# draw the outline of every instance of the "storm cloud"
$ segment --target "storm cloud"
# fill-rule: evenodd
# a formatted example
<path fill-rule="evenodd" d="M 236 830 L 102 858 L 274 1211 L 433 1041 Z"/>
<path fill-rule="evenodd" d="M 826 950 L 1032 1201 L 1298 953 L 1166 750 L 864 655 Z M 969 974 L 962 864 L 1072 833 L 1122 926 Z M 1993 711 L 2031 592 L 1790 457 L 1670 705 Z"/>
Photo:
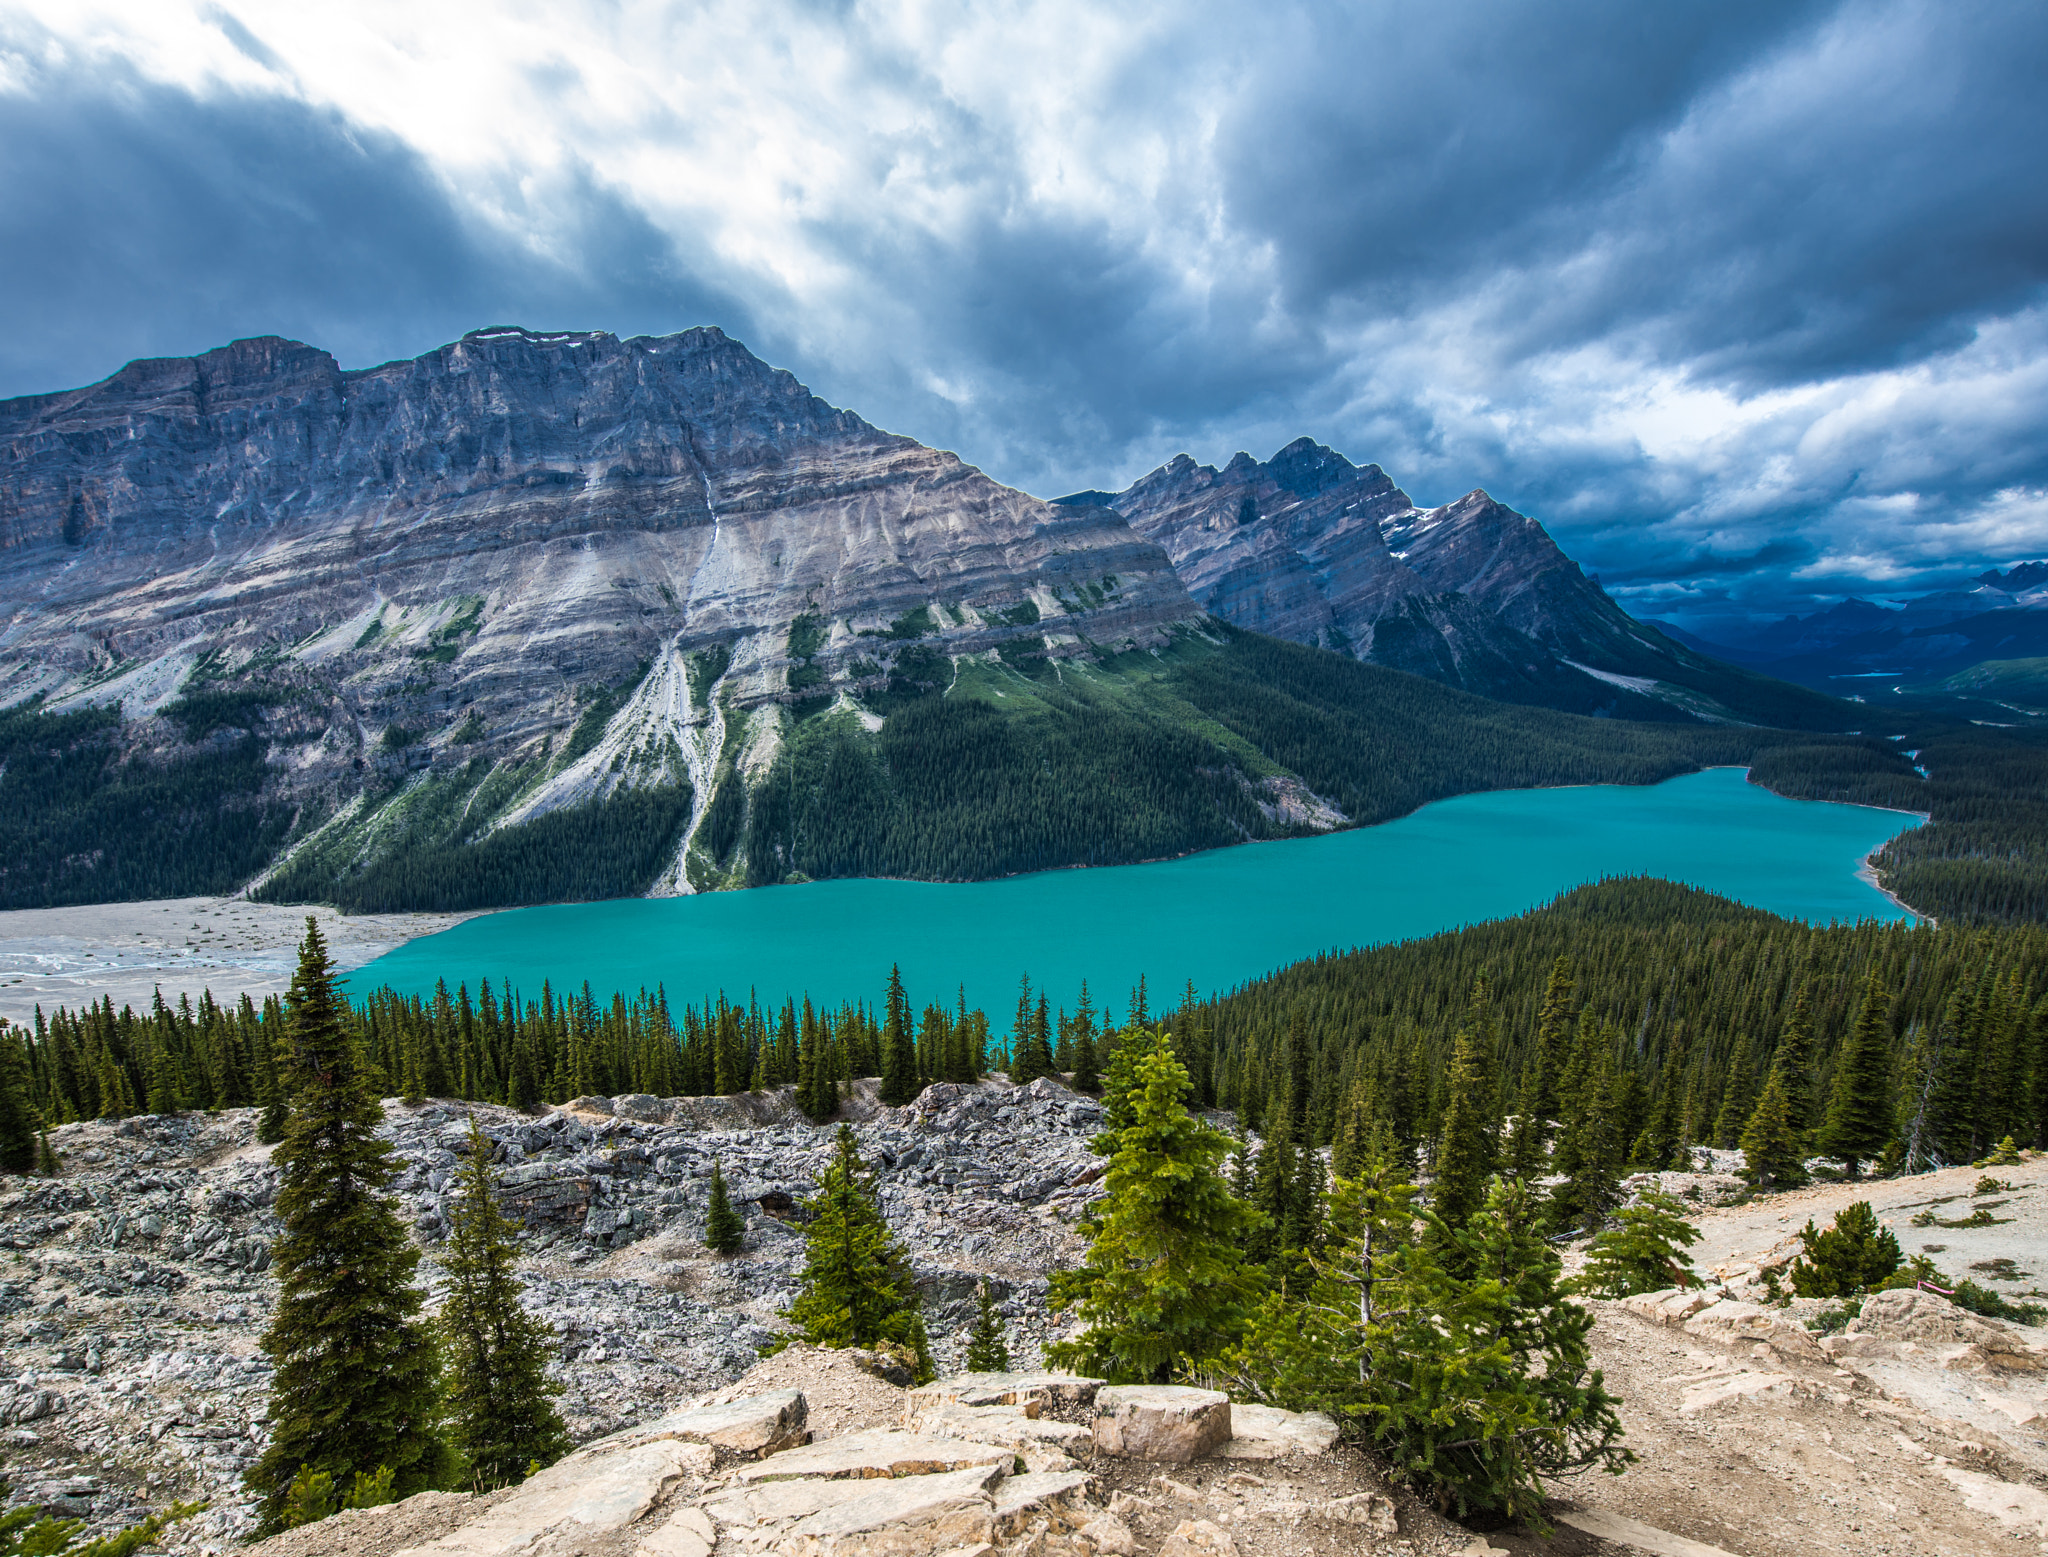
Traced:
<path fill-rule="evenodd" d="M 499 6 L 32 2 L 0 13 L 0 395 L 98 379 L 126 360 L 275 332 L 322 344 L 351 366 L 419 352 L 488 322 L 651 333 L 716 322 L 832 400 L 1042 494 L 1120 486 L 1181 450 L 1215 462 L 1307 434 L 1386 468 L 1424 503 L 1480 487 L 1538 517 L 1633 610 L 1713 620 L 1909 589 L 2048 551 L 2048 93 L 2048 13 L 2029 5 L 1640 3 L 1094 6 L 1044 0 L 947 16 L 911 3 Z"/>

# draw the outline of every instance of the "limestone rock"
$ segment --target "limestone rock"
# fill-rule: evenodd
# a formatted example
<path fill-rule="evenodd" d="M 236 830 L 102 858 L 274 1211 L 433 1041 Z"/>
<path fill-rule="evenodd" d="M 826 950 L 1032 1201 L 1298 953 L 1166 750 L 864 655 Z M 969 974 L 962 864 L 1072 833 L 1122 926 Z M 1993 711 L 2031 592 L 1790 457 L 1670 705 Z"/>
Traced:
<path fill-rule="evenodd" d="M 994 1513 L 998 1535 L 1012 1536 L 1031 1518 L 1043 1515 L 1053 1527 L 1065 1528 L 1089 1520 L 1095 1511 L 1086 1501 L 1094 1486 L 1094 1477 L 1081 1471 L 1031 1472 L 1006 1478 L 994 1491 Z"/>
<path fill-rule="evenodd" d="M 1113 1514 L 1103 1513 L 1082 1526 L 1078 1534 L 1098 1551 L 1112 1557 L 1132 1557 L 1137 1548 L 1132 1530 Z"/>
<path fill-rule="evenodd" d="M 1334 1447 L 1339 1437 L 1338 1423 L 1323 1412 L 1298 1413 L 1259 1405 L 1233 1404 L 1231 1408 L 1231 1438 L 1218 1451 L 1224 1458 L 1260 1460 L 1276 1459 L 1292 1453 L 1323 1453 Z"/>
<path fill-rule="evenodd" d="M 1397 1510 L 1392 1500 L 1384 1495 L 1372 1492 L 1363 1492 L 1329 1500 L 1321 1507 L 1327 1515 L 1341 1522 L 1363 1526 L 1375 1535 L 1391 1537 L 1399 1533 Z"/>
<path fill-rule="evenodd" d="M 807 1442 L 807 1403 L 801 1391 L 789 1390 L 738 1399 L 729 1403 L 684 1409 L 660 1418 L 640 1430 L 645 1436 L 704 1444 L 733 1455 L 758 1459 Z"/>
<path fill-rule="evenodd" d="M 1232 1410 L 1227 1396 L 1219 1392 L 1176 1386 L 1113 1386 L 1100 1389 L 1095 1397 L 1094 1442 L 1098 1452 L 1119 1457 L 1171 1463 L 1185 1462 L 1217 1450 L 1232 1437 Z"/>
<path fill-rule="evenodd" d="M 641 1539 L 634 1550 L 633 1557 L 710 1557 L 717 1544 L 719 1532 L 701 1507 L 688 1504 L 675 1512 L 668 1521 Z"/>
<path fill-rule="evenodd" d="M 1234 1540 L 1228 1532 L 1210 1520 L 1182 1521 L 1160 1546 L 1157 1557 L 1236 1557 L 1237 1548 Z"/>
<path fill-rule="evenodd" d="M 830 1479 L 918 1478 L 975 1467 L 993 1466 L 1005 1470 L 1015 1459 L 1014 1451 L 1007 1446 L 948 1439 L 898 1430 L 872 1428 L 779 1453 L 768 1459 L 744 1466 L 735 1474 L 738 1481 L 755 1482 L 801 1478 Z"/>
<path fill-rule="evenodd" d="M 602 1445 L 573 1454 L 536 1474 L 478 1519 L 434 1541 L 400 1552 L 397 1557 L 510 1557 L 531 1550 L 542 1535 L 572 1526 L 581 1534 L 597 1534 L 623 1529 L 647 1513 L 671 1486 L 686 1475 L 709 1471 L 709 1456 L 702 1446 L 663 1440 L 607 1452 Z"/>
<path fill-rule="evenodd" d="M 1896 1289 L 1872 1294 L 1847 1329 L 1850 1335 L 1876 1337 L 1885 1340 L 1962 1348 L 1947 1356 L 1945 1367 L 1969 1371 L 2038 1372 L 2048 1365 L 2048 1356 L 2028 1344 L 2012 1328 L 2000 1322 L 1970 1313 L 1942 1296 L 1916 1289 Z"/>
<path fill-rule="evenodd" d="M 1766 1394 L 1791 1397 L 1794 1380 L 1787 1374 L 1745 1371 L 1708 1380 L 1690 1387 L 1684 1391 L 1679 1409 L 1681 1415 L 1697 1415 L 1753 1395 Z"/>
<path fill-rule="evenodd" d="M 916 1475 L 882 1488 L 870 1489 L 796 1521 L 778 1541 L 775 1549 L 788 1557 L 920 1557 L 992 1538 L 995 1512 L 990 1493 L 1003 1476 L 1000 1466 L 986 1465 L 939 1474 Z"/>
<path fill-rule="evenodd" d="M 1040 1414 L 1067 1418 L 1093 1405 L 1105 1381 L 1091 1377 L 1053 1372 L 985 1372 L 958 1374 L 912 1390 L 905 1409 L 915 1414 L 933 1404 L 953 1402 L 966 1406 L 1037 1406 Z"/>

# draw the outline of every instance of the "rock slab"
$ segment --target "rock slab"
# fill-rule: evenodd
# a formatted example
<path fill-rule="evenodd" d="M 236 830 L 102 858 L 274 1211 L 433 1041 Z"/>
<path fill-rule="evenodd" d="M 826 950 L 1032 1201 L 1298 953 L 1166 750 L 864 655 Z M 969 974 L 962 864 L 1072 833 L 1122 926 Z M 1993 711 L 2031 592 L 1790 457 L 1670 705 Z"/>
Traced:
<path fill-rule="evenodd" d="M 1176 1386 L 1110 1386 L 1097 1391 L 1093 1432 L 1096 1451 L 1111 1456 L 1167 1463 L 1183 1463 L 1216 1451 L 1232 1438 L 1232 1408 L 1227 1396 L 1219 1392 Z"/>

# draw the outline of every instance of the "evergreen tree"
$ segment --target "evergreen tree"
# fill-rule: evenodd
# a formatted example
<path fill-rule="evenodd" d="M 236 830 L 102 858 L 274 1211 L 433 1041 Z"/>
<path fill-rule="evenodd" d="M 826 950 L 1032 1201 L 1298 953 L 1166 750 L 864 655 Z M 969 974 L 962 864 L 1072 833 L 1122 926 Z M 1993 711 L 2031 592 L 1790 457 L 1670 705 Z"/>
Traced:
<path fill-rule="evenodd" d="M 107 1537 L 82 1539 L 86 1521 L 47 1516 L 35 1505 L 0 1511 L 0 1557 L 125 1557 L 157 1544 L 164 1529 L 209 1507 L 205 1502 L 178 1502 L 132 1526 Z M 12 1489 L 0 1479 L 0 1504 Z"/>
<path fill-rule="evenodd" d="M 284 1041 L 290 1108 L 282 1139 L 271 1154 L 281 1178 L 274 1208 L 284 1225 L 271 1250 L 279 1297 L 261 1346 L 274 1362 L 270 1445 L 245 1479 L 263 1498 L 262 1526 L 277 1530 L 293 1478 L 303 1467 L 338 1478 L 389 1466 L 401 1497 L 440 1483 L 447 1469 L 447 1449 L 437 1433 L 437 1359 L 412 1279 L 419 1259 L 384 1192 L 398 1172 L 392 1149 L 375 1135 L 383 1117 L 334 990 L 332 965 L 315 921 L 310 915 L 288 1004 Z"/>
<path fill-rule="evenodd" d="M 1860 1162 L 1880 1155 L 1893 1135 L 1889 1042 L 1890 997 L 1874 975 L 1867 980 L 1859 1014 L 1837 1064 L 1834 1085 L 1817 1144 L 1823 1152 L 1842 1159 L 1849 1179 L 1857 1178 Z"/>
<path fill-rule="evenodd" d="M 1446 1104 L 1434 1162 L 1430 1209 L 1444 1227 L 1453 1231 L 1463 1226 L 1485 1201 L 1488 1181 L 1494 1170 L 1498 1139 L 1493 1054 L 1486 1023 L 1487 992 L 1483 978 L 1474 991 L 1471 1017 L 1456 1039 L 1451 1064 L 1445 1079 Z"/>
<path fill-rule="evenodd" d="M 969 1340 L 965 1360 L 967 1370 L 973 1372 L 1006 1372 L 1010 1366 L 1004 1326 L 994 1306 L 988 1281 L 984 1277 L 977 1289 L 976 1319 Z"/>
<path fill-rule="evenodd" d="M 1185 1103 L 1189 1080 L 1164 1034 L 1128 1034 L 1118 1050 L 1140 1050 L 1128 1099 L 1129 1123 L 1098 1138 L 1095 1149 L 1110 1159 L 1103 1202 L 1081 1226 L 1092 1242 L 1082 1268 L 1052 1275 L 1052 1300 L 1057 1308 L 1074 1311 L 1085 1327 L 1080 1335 L 1045 1348 L 1049 1361 L 1126 1383 L 1167 1382 L 1177 1373 L 1218 1357 L 1237 1336 L 1254 1280 L 1239 1251 L 1252 1215 L 1231 1193 L 1217 1170 L 1230 1147 L 1226 1138 L 1189 1116 Z"/>
<path fill-rule="evenodd" d="M 1102 1086 L 1094 1034 L 1090 1029 L 1084 1027 L 1076 1038 L 1074 1048 L 1075 1068 L 1072 1081 L 1073 1091 L 1084 1094 L 1098 1093 Z"/>
<path fill-rule="evenodd" d="M 1790 1125 L 1789 1085 L 1785 1069 L 1775 1065 L 1738 1142 L 1745 1156 L 1745 1175 L 1758 1189 L 1769 1190 L 1793 1187 L 1806 1181 L 1801 1137 Z"/>
<path fill-rule="evenodd" d="M 470 1484 L 481 1491 L 519 1482 L 534 1463 L 548 1465 L 571 1449 L 567 1432 L 549 1397 L 560 1391 L 545 1376 L 554 1338 L 548 1326 L 521 1307 L 514 1223 L 497 1207 L 490 1178 L 491 1141 L 471 1117 L 468 1155 L 459 1176 L 449 1238 L 441 1259 L 449 1287 L 435 1326 L 447 1364 L 449 1433 Z"/>
<path fill-rule="evenodd" d="M 35 1169 L 37 1161 L 37 1123 L 31 1103 L 31 1073 L 27 1054 L 17 1033 L 0 1023 L 0 1172 L 26 1175 Z"/>
<path fill-rule="evenodd" d="M 924 1327 L 907 1254 L 894 1240 L 878 1208 L 871 1174 L 861 1161 L 852 1129 L 842 1124 L 836 1134 L 834 1159 L 825 1172 L 818 1193 L 805 1206 L 811 1217 L 805 1228 L 807 1258 L 799 1294 L 788 1317 L 806 1341 L 831 1348 L 891 1345 L 915 1354 Z"/>
<path fill-rule="evenodd" d="M 1869 1202 L 1860 1200 L 1838 1213 L 1830 1230 L 1817 1231 L 1811 1218 L 1799 1235 L 1804 1253 L 1790 1268 L 1790 1276 L 1797 1295 L 1810 1298 L 1845 1298 L 1876 1288 L 1899 1267 L 1903 1256 L 1894 1233 L 1880 1225 Z"/>
<path fill-rule="evenodd" d="M 915 1061 L 912 1049 L 911 1014 L 898 967 L 892 964 L 887 987 L 882 1045 L 882 1073 L 879 1097 L 884 1105 L 900 1106 L 913 1100 L 918 1092 Z"/>
<path fill-rule="evenodd" d="M 704 1245 L 717 1254 L 728 1255 L 738 1252 L 744 1239 L 745 1222 L 731 1204 L 719 1161 L 715 1157 L 711 1180 L 704 1238 Z"/>
<path fill-rule="evenodd" d="M 1558 1119 L 1561 1107 L 1560 1089 L 1571 1046 L 1576 988 L 1572 961 L 1569 955 L 1559 955 L 1553 963 L 1539 1011 L 1537 1041 L 1531 1067 L 1532 1075 L 1525 1084 L 1527 1111 L 1538 1120 Z"/>
<path fill-rule="evenodd" d="M 1674 1196 L 1651 1191 L 1617 1214 L 1615 1227 L 1593 1238 L 1582 1274 L 1573 1283 L 1573 1288 L 1607 1298 L 1700 1285 L 1687 1250 L 1701 1235 L 1685 1217 L 1685 1205 Z"/>
<path fill-rule="evenodd" d="M 1773 1070 L 1784 1076 L 1787 1127 L 1805 1149 L 1818 1123 L 1814 1097 L 1814 1026 L 1812 1014 L 1810 982 L 1802 982 L 1791 1011 L 1786 1018 L 1773 1061 Z"/>
<path fill-rule="evenodd" d="M 1581 1039 L 1584 1061 L 1578 1081 L 1568 1099 L 1567 1116 L 1552 1167 L 1565 1173 L 1564 1181 L 1553 1190 L 1549 1215 L 1555 1228 L 1595 1232 L 1618 1199 L 1623 1157 L 1624 1129 L 1605 1033 L 1582 1023 Z"/>
<path fill-rule="evenodd" d="M 1484 1206 L 1463 1229 L 1449 1230 L 1425 1215 L 1431 1236 L 1415 1237 L 1410 1188 L 1399 1182 L 1386 1158 L 1375 1158 L 1357 1181 L 1340 1181 L 1332 1195 L 1329 1238 L 1306 1301 L 1268 1295 L 1224 1368 L 1239 1390 L 1287 1408 L 1327 1410 L 1354 1437 L 1369 1442 L 1438 1509 L 1461 1516 L 1477 1513 L 1541 1522 L 1546 1479 L 1595 1467 L 1618 1474 L 1634 1457 L 1623 1445 L 1615 1401 L 1590 1363 L 1591 1316 L 1566 1298 L 1558 1281 L 1559 1261 L 1536 1233 L 1536 1200 L 1521 1182 L 1495 1179 Z M 1460 1278 L 1437 1253 L 1454 1239 L 1468 1275 Z"/>
<path fill-rule="evenodd" d="M 62 1169 L 61 1163 L 50 1142 L 47 1125 L 43 1125 L 39 1131 L 37 1141 L 37 1154 L 35 1171 L 39 1176 L 54 1177 L 61 1173 Z"/>
<path fill-rule="evenodd" d="M 1720 1106 L 1712 1130 L 1713 1145 L 1723 1149 L 1736 1146 L 1755 1107 L 1758 1095 L 1755 1073 L 1754 1047 L 1750 1034 L 1745 1030 L 1738 1038 L 1730 1058 Z"/>

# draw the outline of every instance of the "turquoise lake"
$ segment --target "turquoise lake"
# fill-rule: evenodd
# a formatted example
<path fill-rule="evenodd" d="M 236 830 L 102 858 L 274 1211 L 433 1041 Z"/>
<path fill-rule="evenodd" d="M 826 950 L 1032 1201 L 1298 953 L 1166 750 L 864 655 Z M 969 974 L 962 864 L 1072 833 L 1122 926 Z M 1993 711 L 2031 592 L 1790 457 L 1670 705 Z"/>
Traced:
<path fill-rule="evenodd" d="M 673 1002 L 694 1002 L 717 990 L 774 1004 L 807 993 L 822 1004 L 879 996 L 891 962 L 899 964 L 914 1005 L 953 1000 L 958 986 L 1004 1030 L 1022 974 L 1070 1008 L 1085 977 L 1097 1004 L 1119 1012 L 1141 973 L 1159 1007 L 1189 981 L 1210 994 L 1322 951 L 1401 940 L 1519 913 L 1600 877 L 1647 874 L 1678 880 L 1780 914 L 1814 922 L 1912 917 L 1855 873 L 1867 854 L 1918 820 L 1904 812 L 1783 799 L 1748 783 L 1742 769 L 1686 774 L 1654 786 L 1594 786 L 1482 793 L 1438 802 L 1392 823 L 1320 837 L 1252 844 L 1146 865 L 1048 872 L 968 885 L 856 879 L 657 900 L 638 899 L 500 911 L 410 943 L 357 970 L 346 983 L 357 995 L 386 983 L 405 993 L 430 993 L 436 980 L 510 982 L 523 998 L 537 998 L 544 978 L 561 991 L 588 980 L 598 997 L 664 985 Z"/>

